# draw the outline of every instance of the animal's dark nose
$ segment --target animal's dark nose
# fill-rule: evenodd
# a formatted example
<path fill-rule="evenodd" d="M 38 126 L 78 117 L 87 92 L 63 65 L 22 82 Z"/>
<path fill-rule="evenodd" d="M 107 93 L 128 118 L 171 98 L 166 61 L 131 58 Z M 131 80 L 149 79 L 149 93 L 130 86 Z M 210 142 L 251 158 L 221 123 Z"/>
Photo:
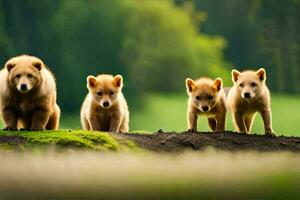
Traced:
<path fill-rule="evenodd" d="M 246 98 L 250 98 L 251 97 L 250 93 L 246 92 L 245 94 L 244 92 L 244 97 Z"/>
<path fill-rule="evenodd" d="M 21 90 L 27 90 L 27 85 L 25 84 L 21 84 Z"/>
<path fill-rule="evenodd" d="M 204 106 L 202 107 L 203 111 L 206 111 L 204 112 L 208 111 L 209 107 L 208 109 L 208 106 Z"/>
<path fill-rule="evenodd" d="M 103 107 L 108 107 L 110 105 L 109 102 L 107 102 L 107 101 L 103 103 Z"/>

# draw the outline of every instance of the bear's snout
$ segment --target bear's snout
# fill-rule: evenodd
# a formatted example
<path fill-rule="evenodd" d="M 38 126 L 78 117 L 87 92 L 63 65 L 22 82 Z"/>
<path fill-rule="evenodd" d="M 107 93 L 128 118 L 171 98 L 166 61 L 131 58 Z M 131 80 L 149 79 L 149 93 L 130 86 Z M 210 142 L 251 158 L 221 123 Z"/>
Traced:
<path fill-rule="evenodd" d="M 30 85 L 26 83 L 20 83 L 17 87 L 18 91 L 20 91 L 22 93 L 26 93 L 30 91 L 31 89 Z"/>
<path fill-rule="evenodd" d="M 103 108 L 104 107 L 106 108 L 110 106 L 110 103 L 107 101 L 106 100 L 103 104 Z"/>
<path fill-rule="evenodd" d="M 22 91 L 26 91 L 27 89 L 27 84 L 21 84 L 20 88 Z"/>

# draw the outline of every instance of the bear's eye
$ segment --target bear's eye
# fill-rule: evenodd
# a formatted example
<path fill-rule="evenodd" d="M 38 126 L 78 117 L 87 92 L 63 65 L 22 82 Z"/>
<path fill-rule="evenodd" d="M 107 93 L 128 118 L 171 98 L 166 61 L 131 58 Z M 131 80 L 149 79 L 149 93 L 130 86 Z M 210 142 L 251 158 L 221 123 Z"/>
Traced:
<path fill-rule="evenodd" d="M 32 77 L 33 79 L 33 75 L 31 74 L 27 74 L 27 78 L 31 79 Z"/>
<path fill-rule="evenodd" d="M 196 96 L 196 100 L 201 100 L 201 97 L 200 96 Z"/>
<path fill-rule="evenodd" d="M 18 74 L 14 77 L 18 79 L 22 76 L 19 74 Z"/>
<path fill-rule="evenodd" d="M 114 92 L 112 91 L 110 91 L 110 95 L 114 95 Z"/>
<path fill-rule="evenodd" d="M 214 96 L 213 98 L 213 95 L 209 95 L 207 96 L 208 100 L 213 100 Z"/>
<path fill-rule="evenodd" d="M 241 83 L 240 82 L 239 87 L 243 88 L 245 86 L 243 85 L 245 84 Z"/>
<path fill-rule="evenodd" d="M 251 87 L 256 87 L 258 85 L 254 82 L 252 82 L 251 85 Z"/>
<path fill-rule="evenodd" d="M 104 94 L 100 91 L 98 91 L 97 94 L 98 96 L 102 96 Z"/>

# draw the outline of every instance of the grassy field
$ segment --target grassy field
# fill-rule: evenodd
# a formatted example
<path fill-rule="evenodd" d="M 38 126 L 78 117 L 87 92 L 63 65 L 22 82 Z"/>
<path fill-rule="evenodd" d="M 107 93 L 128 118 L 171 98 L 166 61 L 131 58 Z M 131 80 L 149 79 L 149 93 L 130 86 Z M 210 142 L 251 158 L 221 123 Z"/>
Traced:
<path fill-rule="evenodd" d="M 165 131 L 182 131 L 187 129 L 186 117 L 187 99 L 187 95 L 149 95 L 144 98 L 144 108 L 136 111 L 131 107 L 132 112 L 130 114 L 130 127 L 132 131 L 143 131 L 152 132 L 161 129 Z M 300 96 L 272 95 L 273 125 L 275 132 L 281 135 L 295 136 L 300 134 L 300 128 L 298 125 L 300 118 Z M 79 115 L 63 115 L 62 122 L 62 127 L 67 128 L 80 128 Z M 262 118 L 258 115 L 257 115 L 252 131 L 256 133 L 264 133 Z M 207 131 L 208 130 L 207 120 L 204 118 L 200 118 L 198 125 L 198 129 L 202 131 Z M 228 115 L 226 128 L 229 130 L 233 130 L 230 113 Z"/>

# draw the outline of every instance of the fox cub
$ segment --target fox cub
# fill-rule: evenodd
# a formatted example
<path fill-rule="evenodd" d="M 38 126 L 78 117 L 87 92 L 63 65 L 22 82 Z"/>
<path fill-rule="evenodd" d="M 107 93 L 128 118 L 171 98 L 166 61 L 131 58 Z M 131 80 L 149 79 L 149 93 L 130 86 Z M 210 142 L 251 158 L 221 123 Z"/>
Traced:
<path fill-rule="evenodd" d="M 236 70 L 232 70 L 232 78 L 234 85 L 230 90 L 227 99 L 228 108 L 232 113 L 233 123 L 237 132 L 248 133 L 251 131 L 252 124 L 256 113 L 259 112 L 261 113 L 264 123 L 265 129 L 265 134 L 269 135 L 274 136 L 275 134 L 272 128 L 271 116 L 272 118 L 270 103 L 270 93 L 265 83 L 266 79 L 266 71 L 262 68 L 256 71 L 249 71 L 240 72 Z"/>
<path fill-rule="evenodd" d="M 225 131 L 226 106 L 226 96 L 222 86 L 223 86 L 222 78 L 218 78 L 214 80 L 207 78 L 201 78 L 195 81 L 187 77 L 186 82 L 187 92 L 189 96 L 188 103 L 187 119 L 188 123 L 188 129 L 195 131 L 197 130 L 197 123 L 198 115 L 208 115 L 208 122 L 211 129 L 215 132 L 221 132 Z"/>
<path fill-rule="evenodd" d="M 89 92 L 84 101 L 81 110 L 81 121 L 83 129 L 88 130 L 98 131 L 121 132 L 128 132 L 129 128 L 129 113 L 127 103 L 121 91 L 123 86 L 123 79 L 121 75 L 114 76 L 105 74 L 101 74 L 96 77 L 92 76 L 87 76 L 87 87 Z"/>

